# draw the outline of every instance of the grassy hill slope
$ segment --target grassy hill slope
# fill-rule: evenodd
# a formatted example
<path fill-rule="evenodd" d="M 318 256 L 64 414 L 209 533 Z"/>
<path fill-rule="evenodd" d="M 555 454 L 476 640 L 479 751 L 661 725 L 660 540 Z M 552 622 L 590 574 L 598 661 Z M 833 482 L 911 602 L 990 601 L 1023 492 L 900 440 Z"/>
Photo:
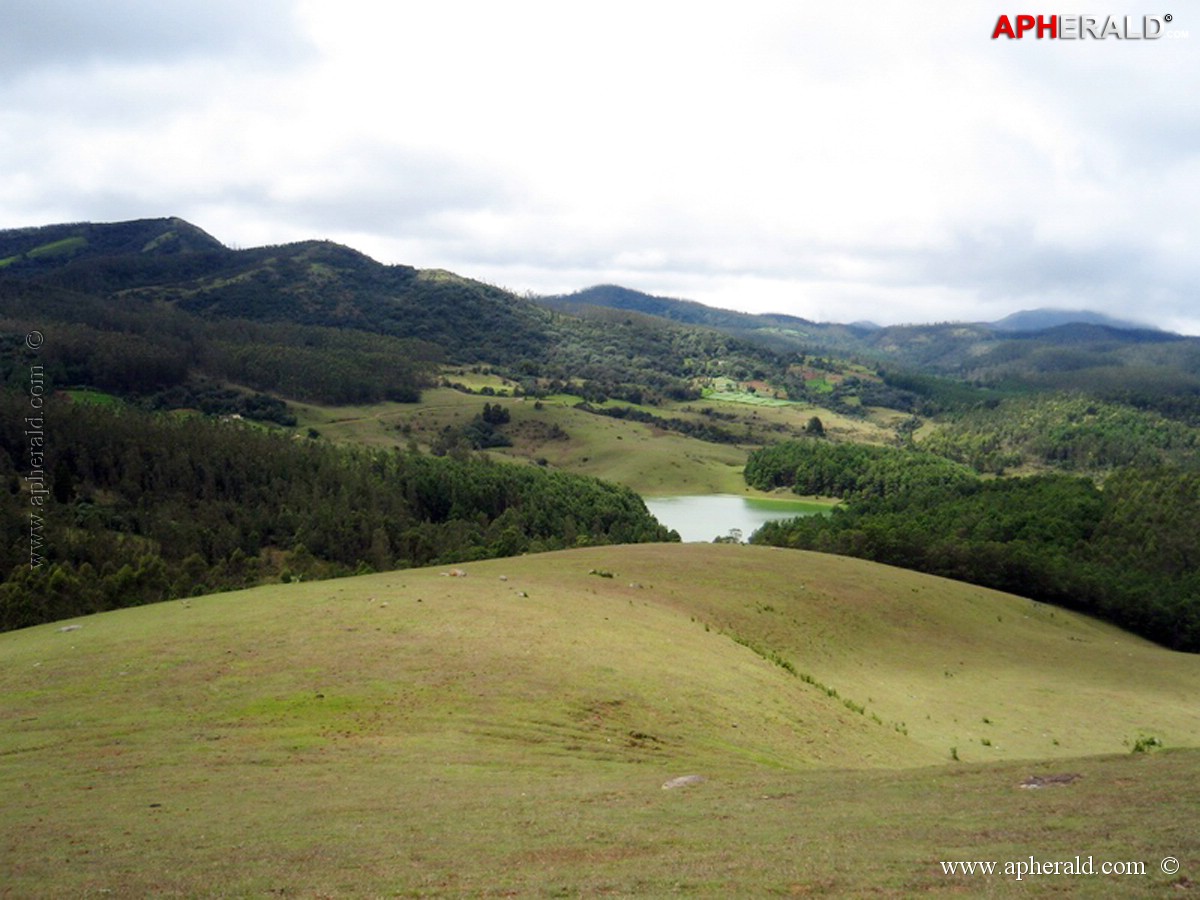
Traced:
<path fill-rule="evenodd" d="M 1098 859 L 1145 859 L 1171 852 L 1200 874 L 1198 754 L 1189 750 L 1131 756 L 1127 742 L 1152 734 L 1171 748 L 1200 747 L 1200 658 L 1168 652 L 1098 623 L 992 592 L 849 559 L 744 546 L 648 545 L 588 549 L 471 564 L 459 578 L 448 569 L 410 570 L 335 581 L 275 586 L 127 610 L 0 635 L 0 836 L 0 860 L 11 895 L 230 895 L 693 894 L 979 890 L 982 882 L 942 875 L 937 860 L 1094 852 Z M 1082 778 L 1041 792 L 1016 789 L 1028 775 L 1067 772 Z M 1150 875 L 1120 883 L 1149 893 L 1170 883 L 1152 860 Z M 693 773 L 704 782 L 662 791 L 667 780 Z M 1113 882 L 1096 878 L 1081 893 L 1111 893 Z M 997 878 L 988 890 L 1026 887 Z"/>

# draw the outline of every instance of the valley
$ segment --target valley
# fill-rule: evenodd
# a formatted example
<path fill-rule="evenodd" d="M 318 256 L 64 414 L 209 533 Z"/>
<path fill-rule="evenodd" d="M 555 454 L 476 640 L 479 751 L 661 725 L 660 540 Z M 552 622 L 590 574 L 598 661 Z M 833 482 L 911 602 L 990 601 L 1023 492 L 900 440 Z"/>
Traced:
<path fill-rule="evenodd" d="M 888 409 L 868 410 L 863 417 L 850 417 L 804 402 L 757 404 L 719 397 L 641 405 L 615 400 L 586 405 L 604 411 L 632 409 L 655 417 L 717 427 L 731 436 L 729 441 L 704 440 L 650 423 L 589 413 L 580 406 L 586 402 L 580 394 L 513 395 L 520 386 L 510 379 L 449 369 L 440 377 L 445 386 L 425 390 L 420 404 L 378 404 L 366 406 L 331 407 L 293 402 L 299 428 L 315 428 L 322 437 L 336 442 L 381 447 L 418 447 L 429 451 L 446 429 L 460 428 L 481 412 L 485 403 L 503 406 L 512 417 L 502 430 L 512 444 L 484 449 L 498 460 L 543 462 L 555 468 L 614 481 L 646 495 L 690 493 L 738 493 L 748 490 L 740 474 L 749 448 L 803 434 L 808 421 L 816 414 L 833 437 L 854 441 L 885 442 L 892 440 L 902 416 Z"/>
<path fill-rule="evenodd" d="M 560 297 L 525 297 L 449 272 L 385 265 L 323 240 L 234 251 L 179 218 L 0 231 L 0 516 L 7 540 L 0 547 L 0 896 L 641 896 L 1180 895 L 1200 885 L 1200 536 L 1200 340 L 1101 318 L 1029 311 L 999 322 L 877 327 L 735 313 L 607 285 Z M 815 516 L 679 540 L 645 505 L 681 495 L 799 506 Z M 946 872 L 948 860 L 1068 860 L 1080 855 L 1144 865 L 1135 875 L 1030 878 Z M 29 474 L 37 463 L 41 557 L 32 558 Z M 40 405 L 35 447 L 27 424 L 34 373 Z"/>

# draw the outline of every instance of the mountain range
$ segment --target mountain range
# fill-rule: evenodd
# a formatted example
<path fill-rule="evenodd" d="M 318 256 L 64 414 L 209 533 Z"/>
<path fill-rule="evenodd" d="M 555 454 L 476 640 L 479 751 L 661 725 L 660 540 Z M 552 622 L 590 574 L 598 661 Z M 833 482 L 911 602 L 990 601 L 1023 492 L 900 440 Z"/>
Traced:
<path fill-rule="evenodd" d="M 556 295 L 540 298 L 540 302 L 556 308 L 569 309 L 590 305 L 637 311 L 685 323 L 720 328 L 733 331 L 762 332 L 764 337 L 773 330 L 800 339 L 820 337 L 823 341 L 864 340 L 875 332 L 886 331 L 887 327 L 868 321 L 857 321 L 850 323 L 821 323 L 800 317 L 778 313 L 755 314 L 710 307 L 695 301 L 652 295 L 616 285 L 595 285 L 567 295 Z M 947 323 L 955 327 L 971 326 L 1002 332 L 1037 332 L 1069 325 L 1091 325 L 1130 331 L 1161 330 L 1141 323 L 1083 309 L 1040 308 L 1015 312 L 999 320 L 988 322 Z"/>
<path fill-rule="evenodd" d="M 73 223 L 0 230 L 0 270 L 11 276 L 30 276 L 69 266 L 76 268 L 101 260 L 136 258 L 175 262 L 154 268 L 186 275 L 204 269 L 227 270 L 235 259 L 243 271 L 247 263 L 262 262 L 265 253 L 275 257 L 306 257 L 319 261 L 336 258 L 342 265 L 411 276 L 416 270 L 406 266 L 384 266 L 351 249 L 326 241 L 312 241 L 248 250 L 232 250 L 196 225 L 175 217 L 112 223 Z M 738 331 L 769 333 L 772 329 L 791 338 L 851 341 L 888 328 L 870 322 L 824 323 L 782 313 L 755 314 L 710 307 L 695 301 L 658 296 L 616 285 L 595 285 L 570 294 L 535 298 L 545 306 L 561 309 L 595 306 L 634 311 L 682 323 Z M 1084 309 L 1039 308 L 1019 311 L 992 322 L 948 323 L 957 327 L 971 326 L 1005 332 L 1034 332 L 1070 325 L 1082 324 L 1127 331 L 1160 331 L 1152 326 Z M 176 265 L 182 257 L 195 264 L 187 267 Z"/>
<path fill-rule="evenodd" d="M 247 249 L 230 249 L 197 226 L 176 217 L 112 223 L 74 223 L 0 231 L 0 307 L 14 333 L 48 319 L 68 323 L 113 344 L 120 333 L 124 353 L 155 347 L 158 368 L 177 369 L 179 365 L 252 384 L 256 360 L 245 335 L 258 347 L 301 345 L 311 356 L 321 344 L 335 343 L 371 363 L 361 380 L 376 381 L 386 359 L 400 356 L 418 370 L 439 361 L 498 365 L 517 375 L 594 383 L 609 395 L 684 397 L 697 375 L 782 374 L 798 355 L 850 358 L 872 367 L 995 385 L 1016 381 L 1039 388 L 1097 389 L 1108 395 L 1183 395 L 1189 403 L 1200 397 L 1200 340 L 1085 311 L 1026 310 L 992 323 L 946 323 L 886 326 L 820 323 L 785 314 L 748 314 L 604 284 L 561 296 L 526 297 L 454 273 L 379 263 L 354 249 L 323 240 Z M 379 395 L 410 393 L 419 375 L 411 372 Z M 262 390 L 283 389 L 265 370 L 256 378 Z M 313 356 L 303 368 L 308 382 L 324 367 Z M 227 350 L 215 354 L 200 349 L 219 339 Z M 345 390 L 326 390 L 326 399 L 348 396 Z M 354 366 L 344 358 L 333 368 Z"/>

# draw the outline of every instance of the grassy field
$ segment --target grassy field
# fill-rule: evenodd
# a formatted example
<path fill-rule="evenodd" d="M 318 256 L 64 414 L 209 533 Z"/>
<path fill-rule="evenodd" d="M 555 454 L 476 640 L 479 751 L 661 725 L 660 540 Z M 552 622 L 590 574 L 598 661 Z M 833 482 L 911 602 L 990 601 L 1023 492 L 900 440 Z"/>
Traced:
<path fill-rule="evenodd" d="M 28 251 L 26 255 L 31 258 L 69 254 L 87 245 L 87 239 L 81 236 L 75 236 L 39 246 Z"/>
<path fill-rule="evenodd" d="M 721 391 L 712 390 L 704 392 L 704 399 L 709 400 L 769 407 L 808 406 L 791 401 L 744 391 Z"/>
<path fill-rule="evenodd" d="M 574 408 L 581 398 L 570 394 L 548 396 L 541 401 L 502 395 L 516 386 L 496 375 L 457 370 L 445 374 L 447 379 L 475 391 L 490 387 L 497 396 L 467 393 L 447 387 L 425 390 L 421 404 L 380 403 L 367 406 L 330 407 L 292 402 L 301 429 L 314 428 L 327 440 L 379 447 L 406 447 L 410 442 L 427 450 L 445 426 L 462 426 L 481 412 L 485 403 L 500 403 L 510 412 L 511 422 L 502 430 L 513 439 L 513 447 L 489 451 L 499 459 L 540 462 L 558 468 L 621 483 L 645 495 L 732 493 L 763 496 L 747 488 L 741 475 L 750 449 L 800 434 L 811 417 L 818 413 L 832 439 L 883 443 L 892 438 L 899 413 L 873 410 L 865 419 L 854 419 L 803 404 L 781 403 L 764 406 L 718 400 L 704 400 L 657 407 L 635 407 L 663 418 L 680 418 L 713 423 L 746 439 L 737 445 L 706 442 L 646 424 L 594 415 Z M 707 408 L 736 417 L 732 420 L 710 420 L 700 411 Z M 609 406 L 630 406 L 623 402 L 609 402 Z"/>
<path fill-rule="evenodd" d="M 71 389 L 64 392 L 73 401 L 77 403 L 104 406 L 120 406 L 124 404 L 123 400 L 110 393 L 89 389 Z"/>
<path fill-rule="evenodd" d="M 0 635 L 0 896 L 567 896 L 1012 895 L 1155 896 L 1195 887 L 1200 857 L 1200 658 L 1167 652 L 1097 622 L 1017 598 L 855 560 L 746 546 L 646 545 L 588 549 L 471 564 L 460 578 L 447 569 L 394 572 L 337 581 L 273 586 L 122 611 Z M 941 860 L 1070 860 L 1141 862 L 1145 875 L 1013 877 L 944 874 Z M 1134 755 L 1131 742 L 1151 735 L 1166 748 Z M 704 780 L 668 791 L 662 785 L 687 774 Z M 1177 874 L 1161 871 L 1167 855 L 1181 860 Z M 1033 776 L 1051 779 L 1040 789 L 1021 788 Z"/>
<path fill-rule="evenodd" d="M 511 421 L 503 430 L 513 438 L 513 446 L 489 452 L 498 459 L 525 461 L 542 460 L 548 465 L 576 473 L 605 478 L 646 494 L 742 492 L 746 488 L 741 476 L 748 450 L 734 445 L 708 443 L 651 428 L 643 424 L 593 415 L 573 408 L 579 399 L 567 396 L 546 398 L 538 410 L 533 400 L 479 396 L 444 388 L 427 390 L 420 405 L 387 404 L 335 408 L 293 404 L 301 427 L 312 427 L 331 440 L 379 446 L 405 446 L 411 441 L 426 449 L 445 426 L 463 426 L 488 403 L 500 402 L 510 411 Z"/>

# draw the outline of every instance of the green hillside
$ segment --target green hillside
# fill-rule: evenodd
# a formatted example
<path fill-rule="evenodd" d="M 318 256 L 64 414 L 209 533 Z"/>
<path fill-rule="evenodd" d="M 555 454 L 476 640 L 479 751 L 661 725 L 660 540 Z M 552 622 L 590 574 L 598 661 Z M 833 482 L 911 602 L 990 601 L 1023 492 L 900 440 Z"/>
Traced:
<path fill-rule="evenodd" d="M 634 402 L 700 396 L 692 379 L 711 376 L 757 377 L 782 374 L 784 365 L 774 352 L 721 333 L 645 317 L 574 316 L 555 313 L 507 290 L 449 272 L 380 263 L 351 248 L 323 240 L 237 250 L 225 247 L 199 229 L 175 218 L 113 223 L 84 223 L 0 232 L 0 320 L 15 337 L 35 329 L 48 336 L 42 355 L 55 386 L 98 387 L 133 397 L 148 398 L 210 378 L 298 399 L 337 403 L 414 399 L 430 360 L 501 365 L 530 389 L 575 381 L 588 384 L 594 397 L 621 396 Z M 0 344 L 0 372 L 14 365 L 21 343 Z M 354 365 L 364 351 L 372 355 L 365 366 Z"/>
<path fill-rule="evenodd" d="M 854 326 L 820 323 L 793 316 L 778 314 L 751 314 L 710 307 L 694 301 L 655 296 L 614 285 L 596 285 L 571 294 L 538 298 L 538 302 L 550 308 L 576 312 L 588 307 L 603 307 L 640 313 L 686 324 L 714 328 L 781 349 L 799 350 L 819 347 L 853 351 L 863 348 L 862 339 L 872 330 L 872 326 Z"/>
<path fill-rule="evenodd" d="M 454 273 L 379 263 L 352 249 L 321 240 L 235 250 L 180 219 L 166 218 L 104 224 L 80 223 L 0 231 L 0 405 L 12 412 L 0 433 L 0 476 L 10 489 L 0 511 L 12 534 L 0 548 L 0 620 L 9 625 L 253 583 L 286 575 L 313 576 L 572 545 L 587 531 L 574 514 L 538 524 L 499 519 L 507 499 L 457 515 L 379 513 L 377 474 L 341 475 L 297 501 L 295 459 L 270 476 L 293 482 L 286 490 L 259 480 L 254 497 L 291 498 L 283 509 L 241 502 L 238 454 L 259 461 L 259 451 L 215 454 L 207 440 L 169 440 L 181 453 L 165 468 L 144 411 L 246 420 L 281 433 L 268 455 L 294 443 L 365 443 L 378 450 L 466 459 L 474 454 L 612 480 L 643 493 L 736 491 L 749 453 L 796 438 L 923 448 L 989 474 L 1070 470 L 1133 495 L 1142 481 L 1155 496 L 1196 466 L 1200 395 L 1200 342 L 1179 335 L 1080 322 L 1016 333 L 980 323 L 876 328 L 819 325 L 787 316 L 751 316 L 605 286 L 545 304 Z M 963 546 L 975 530 L 934 525 L 935 541 L 913 533 L 914 501 L 902 492 L 892 497 L 895 522 L 785 544 L 871 556 L 1095 611 L 1175 647 L 1195 647 L 1193 553 L 1157 525 L 1144 552 L 1078 553 L 1073 545 L 1031 575 L 1023 549 L 1004 529 L 988 529 L 981 553 Z M 44 453 L 19 426 L 34 381 L 54 417 Z M 109 401 L 124 427 L 99 426 L 81 437 L 82 404 L 63 403 L 65 395 Z M 32 473 L 52 495 L 45 535 L 26 507 Z M 54 572 L 36 563 L 41 547 Z M 118 447 L 104 435 L 129 434 Z M 935 566 L 920 559 L 935 546 Z M 186 428 L 208 433 L 191 417 Z"/>
<path fill-rule="evenodd" d="M 1150 896 L 1200 877 L 1200 818 L 1200 723 L 1200 658 L 1163 650 L 1094 621 L 1014 597 L 859 561 L 745 546 L 644 545 L 587 549 L 314 583 L 281 585 L 126 610 L 0 635 L 0 835 L 0 861 L 10 896 L 439 896 L 895 894 L 1066 890 L 1086 896 Z M 1079 853 L 1148 863 L 1145 876 L 1026 882 L 944 875 L 939 859 L 1069 858 Z M 1179 875 L 1163 875 L 1158 862 L 1169 853 L 1183 861 Z M 702 779 L 670 791 L 663 785 L 688 774 Z M 1050 780 L 1045 790 L 1021 790 L 1035 776 Z M 1137 742 L 1167 749 L 1131 754 Z"/>
<path fill-rule="evenodd" d="M 28 275 L 60 269 L 64 264 L 129 255 L 157 258 L 186 254 L 201 254 L 224 250 L 220 242 L 199 228 L 179 218 L 172 217 L 113 223 L 69 223 L 35 227 L 0 230 L 0 265 L 11 270 L 10 275 Z"/>
<path fill-rule="evenodd" d="M 962 405 L 963 397 L 945 385 L 914 378 L 917 372 L 1012 391 L 1076 390 L 1195 423 L 1200 412 L 1200 338 L 1079 321 L 1028 331 L 1012 331 L 998 325 L 954 323 L 876 327 L 816 323 L 787 315 L 749 315 L 605 285 L 541 302 L 450 272 L 379 263 L 348 247 L 321 240 L 236 250 L 177 217 L 112 223 L 78 223 L 0 231 L 0 308 L 12 330 L 58 324 L 92 328 L 92 342 L 123 336 L 119 352 L 176 361 L 170 384 L 196 374 L 232 378 L 228 358 L 196 352 L 215 339 L 199 323 L 230 322 L 344 330 L 436 349 L 450 362 L 500 364 L 527 383 L 584 380 L 609 396 L 675 398 L 691 395 L 697 378 L 765 379 L 799 400 L 814 380 L 801 372 L 814 356 L 844 375 L 847 359 L 889 369 L 884 379 L 851 380 L 834 399 L 912 411 Z M 273 333 L 271 343 L 311 349 L 311 336 Z M 281 390 L 283 386 L 243 382 L 263 390 Z M 324 365 L 339 369 L 331 352 Z"/>

